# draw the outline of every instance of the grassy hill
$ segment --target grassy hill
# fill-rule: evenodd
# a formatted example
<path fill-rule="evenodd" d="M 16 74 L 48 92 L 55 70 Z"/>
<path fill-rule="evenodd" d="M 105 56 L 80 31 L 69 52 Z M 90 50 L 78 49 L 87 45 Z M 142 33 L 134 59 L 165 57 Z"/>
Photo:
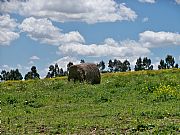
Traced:
<path fill-rule="evenodd" d="M 102 75 L 102 81 L 100 85 L 93 85 L 68 82 L 66 78 L 60 78 L 39 80 L 6 82 L 0 83 L 1 103 L 1 134 L 141 134 L 180 134 L 180 69 L 169 69 L 171 70 L 151 71 L 128 72 L 124 73 L 108 73 Z"/>

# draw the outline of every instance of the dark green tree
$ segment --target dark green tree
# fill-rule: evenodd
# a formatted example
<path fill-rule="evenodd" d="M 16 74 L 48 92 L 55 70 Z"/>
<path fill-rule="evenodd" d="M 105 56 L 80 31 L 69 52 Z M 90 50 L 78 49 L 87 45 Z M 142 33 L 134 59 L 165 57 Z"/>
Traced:
<path fill-rule="evenodd" d="M 113 66 L 113 71 L 116 72 L 120 71 L 121 70 L 122 62 L 120 60 L 114 59 L 114 62 L 111 63 L 112 68 Z"/>
<path fill-rule="evenodd" d="M 165 69 L 174 68 L 178 68 L 178 64 L 175 64 L 175 60 L 173 56 L 171 55 L 167 55 L 165 59 L 165 61 L 161 59 L 160 62 L 159 66 L 158 64 L 158 69 Z"/>
<path fill-rule="evenodd" d="M 130 62 L 127 60 L 126 60 L 122 63 L 120 71 L 122 72 L 131 71 Z"/>
<path fill-rule="evenodd" d="M 113 63 L 111 59 L 110 59 L 108 63 L 108 67 L 111 73 L 113 70 Z"/>
<path fill-rule="evenodd" d="M 22 80 L 23 78 L 21 74 L 18 69 L 14 70 L 11 70 L 9 75 L 9 79 L 12 80 Z"/>
<path fill-rule="evenodd" d="M 64 76 L 64 73 L 62 68 L 60 69 L 57 63 L 54 65 L 50 65 L 49 67 L 49 71 L 47 75 L 46 74 L 46 78 L 50 78 L 57 77 Z"/>
<path fill-rule="evenodd" d="M 153 65 L 151 65 L 151 59 L 149 59 L 146 57 L 144 58 L 143 59 L 143 65 L 145 70 L 153 70 Z"/>
<path fill-rule="evenodd" d="M 120 60 L 117 60 L 115 67 L 115 72 L 122 72 L 123 64 Z"/>
<path fill-rule="evenodd" d="M 108 66 L 110 70 L 110 72 L 114 71 L 115 72 L 122 72 L 131 71 L 130 64 L 131 63 L 127 60 L 126 60 L 123 62 L 119 61 L 121 60 L 114 59 L 114 61 L 110 60 L 109 61 Z"/>
<path fill-rule="evenodd" d="M 144 70 L 143 62 L 141 57 L 140 56 L 137 60 L 135 67 L 134 71 L 135 69 L 135 71 Z"/>
<path fill-rule="evenodd" d="M 64 76 L 64 72 L 62 68 L 60 70 L 60 76 Z"/>
<path fill-rule="evenodd" d="M 106 62 L 102 61 L 101 62 L 97 64 L 97 67 L 101 70 L 99 71 L 103 71 L 105 68 L 105 63 Z"/>
<path fill-rule="evenodd" d="M 46 78 L 51 78 L 51 73 L 49 71 L 46 76 Z"/>
<path fill-rule="evenodd" d="M 164 60 L 161 59 L 160 62 L 159 66 L 158 64 L 158 69 L 166 69 L 167 66 Z"/>
<path fill-rule="evenodd" d="M 176 63 L 175 68 L 178 68 L 180 66 L 177 64 Z"/>
<path fill-rule="evenodd" d="M 53 78 L 55 75 L 55 69 L 54 65 L 51 65 L 49 66 L 50 78 Z"/>
<path fill-rule="evenodd" d="M 143 58 L 143 60 L 140 56 L 137 60 L 135 67 L 135 71 L 146 70 L 153 70 L 153 65 L 151 65 L 151 59 L 150 59 L 146 57 Z"/>
<path fill-rule="evenodd" d="M 26 74 L 24 78 L 25 80 L 34 79 L 40 79 L 40 75 L 39 75 L 35 66 L 32 66 L 31 69 L 31 71 Z"/>
<path fill-rule="evenodd" d="M 69 62 L 67 65 L 67 72 L 69 72 L 70 66 L 74 65 L 73 64 L 73 62 Z"/>
<path fill-rule="evenodd" d="M 175 61 L 173 56 L 171 55 L 167 55 L 167 57 L 165 59 L 167 66 L 168 70 L 170 68 L 174 68 Z"/>
<path fill-rule="evenodd" d="M 6 70 L 2 70 L 1 73 L 2 77 L 1 75 L 2 79 L 2 80 L 6 81 L 7 79 L 7 74 Z"/>
<path fill-rule="evenodd" d="M 27 75 L 26 73 L 24 79 L 27 80 L 33 79 L 32 75 L 33 77 L 32 72 L 28 72 Z"/>
<path fill-rule="evenodd" d="M 56 77 L 60 76 L 60 70 L 58 64 L 56 62 L 54 70 L 55 77 Z"/>
<path fill-rule="evenodd" d="M 83 59 L 81 59 L 80 63 L 85 63 L 85 60 Z"/>

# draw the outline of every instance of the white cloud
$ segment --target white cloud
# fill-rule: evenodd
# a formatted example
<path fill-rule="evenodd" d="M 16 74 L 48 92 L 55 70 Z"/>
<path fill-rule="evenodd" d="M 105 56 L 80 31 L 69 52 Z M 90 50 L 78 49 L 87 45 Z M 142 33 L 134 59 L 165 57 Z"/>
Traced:
<path fill-rule="evenodd" d="M 10 18 L 11 17 L 7 14 L 5 15 L 1 15 L 0 18 L 0 45 L 9 45 L 11 42 L 12 41 L 18 38 L 19 36 L 19 34 L 15 32 L 17 25 L 18 25 L 14 19 Z"/>
<path fill-rule="evenodd" d="M 138 0 L 139 2 L 148 3 L 155 3 L 157 1 L 155 0 Z"/>
<path fill-rule="evenodd" d="M 155 47 L 160 47 L 167 46 L 176 45 L 180 45 L 180 35 L 179 33 L 165 32 L 164 31 L 158 32 L 149 31 L 145 31 L 145 32 L 139 34 L 140 39 L 138 40 L 144 45 L 142 46 L 150 48 Z"/>
<path fill-rule="evenodd" d="M 22 32 L 27 32 L 28 35 L 31 39 L 41 41 L 39 42 L 44 43 L 52 45 L 58 45 L 71 42 L 84 42 L 84 38 L 81 36 L 79 32 L 75 31 L 74 31 L 67 33 L 62 33 L 60 29 L 54 26 L 50 20 L 43 18 L 45 19 L 36 19 L 33 17 L 29 17 L 31 18 L 26 18 L 19 27 L 20 28 Z"/>
<path fill-rule="evenodd" d="M 61 69 L 62 67 L 65 72 L 67 69 L 67 65 L 69 62 L 73 62 L 73 64 L 77 64 L 80 63 L 80 60 L 78 60 L 74 57 L 66 56 L 67 57 L 63 57 L 53 62 L 52 64 L 56 64 L 57 63 Z M 51 65 L 51 64 L 50 63 L 50 65 Z"/>
<path fill-rule="evenodd" d="M 27 63 L 30 65 L 34 65 L 34 60 L 33 62 L 32 60 Z"/>
<path fill-rule="evenodd" d="M 0 18 L 0 25 L 1 29 L 5 29 L 5 30 L 9 29 L 7 30 L 15 30 L 15 29 L 17 25 L 16 20 L 15 20 L 9 17 L 11 16 L 7 14 L 5 15 L 1 15 Z"/>
<path fill-rule="evenodd" d="M 119 4 L 114 0 L 47 0 L 49 1 L 43 0 L 29 0 L 25 2 L 14 0 L 9 1 L 11 2 L 0 2 L 0 12 L 12 13 L 18 13 L 21 15 L 28 16 L 32 16 L 49 18 L 53 20 L 61 22 L 74 21 L 80 21 L 89 23 L 104 22 L 112 22 L 126 20 L 133 21 L 137 18 L 137 14 L 133 10 L 129 8 L 123 3 Z"/>
<path fill-rule="evenodd" d="M 9 71 L 13 68 L 9 66 L 5 64 L 6 65 L 2 65 L 1 68 L 3 70 Z"/>
<path fill-rule="evenodd" d="M 130 57 L 140 55 L 138 56 L 145 55 L 146 55 L 150 53 L 150 50 L 146 48 L 141 46 L 140 44 L 135 41 L 131 41 L 117 42 L 112 39 L 106 39 L 104 43 L 100 44 L 92 44 L 88 45 L 79 43 L 74 43 L 66 44 L 59 46 L 59 51 L 65 55 L 72 56 L 90 56 L 95 57 L 93 56 L 100 57 L 104 56 L 119 57 L 125 57 L 129 56 Z"/>
<path fill-rule="evenodd" d="M 31 67 L 32 67 L 34 63 L 31 64 L 27 65 L 29 66 L 20 65 L 22 64 L 12 65 L 14 66 L 10 65 L 0 65 L 0 72 L 3 70 L 9 71 L 13 69 L 13 70 L 18 69 L 19 69 L 19 71 L 22 75 L 24 78 L 25 74 L 27 74 L 30 70 L 31 72 Z M 48 68 L 44 69 L 39 69 L 41 68 L 35 67 L 37 68 L 37 72 L 39 73 L 41 78 L 43 78 L 47 75 L 48 71 Z"/>
<path fill-rule="evenodd" d="M 47 74 L 49 71 L 49 66 L 51 65 L 55 65 L 57 63 L 60 69 L 61 68 L 64 70 L 62 71 L 67 71 L 67 65 L 69 62 L 73 62 L 73 64 L 77 64 L 80 63 L 80 60 L 78 60 L 74 57 L 66 56 L 61 58 L 60 58 L 57 60 L 53 61 L 53 62 L 46 65 L 46 68 L 39 70 L 38 72 L 41 76 L 41 78 L 45 78 Z"/>
<path fill-rule="evenodd" d="M 34 55 L 35 56 L 31 56 L 30 59 L 31 60 L 39 60 L 40 58 L 39 57 Z"/>
<path fill-rule="evenodd" d="M 23 77 L 29 70 L 30 72 L 30 69 L 31 67 L 24 66 L 20 64 L 15 65 L 11 66 L 13 65 L 5 65 L 7 64 L 0 66 L 0 71 L 3 70 L 9 71 L 13 69 L 13 70 L 18 69 L 19 69 L 19 70 Z"/>
<path fill-rule="evenodd" d="M 150 18 L 146 17 L 142 19 L 143 24 L 144 23 L 149 21 L 149 19 Z"/>
<path fill-rule="evenodd" d="M 180 0 L 175 0 L 177 4 L 180 4 Z"/>

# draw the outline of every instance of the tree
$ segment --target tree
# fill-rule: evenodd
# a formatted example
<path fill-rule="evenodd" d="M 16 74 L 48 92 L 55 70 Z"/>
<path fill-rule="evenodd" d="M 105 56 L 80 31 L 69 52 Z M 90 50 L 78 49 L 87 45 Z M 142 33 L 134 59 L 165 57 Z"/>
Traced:
<path fill-rule="evenodd" d="M 179 65 L 177 64 L 176 63 L 175 68 L 178 68 Z"/>
<path fill-rule="evenodd" d="M 12 80 L 22 80 L 23 78 L 21 74 L 18 69 L 14 70 L 11 70 L 10 73 L 9 79 Z"/>
<path fill-rule="evenodd" d="M 105 63 L 106 62 L 102 61 L 101 62 L 97 64 L 97 66 L 102 72 L 105 68 Z"/>
<path fill-rule="evenodd" d="M 64 72 L 62 68 L 60 70 L 60 76 L 64 76 Z"/>
<path fill-rule="evenodd" d="M 33 79 L 32 74 L 32 72 L 28 72 L 27 75 L 26 73 L 24 79 L 26 80 Z"/>
<path fill-rule="evenodd" d="M 110 60 L 109 61 L 108 66 L 110 70 L 110 72 L 114 71 L 115 72 L 122 72 L 131 71 L 130 64 L 131 63 L 127 60 L 126 60 L 123 62 L 119 61 L 121 60 L 114 59 L 114 61 Z"/>
<path fill-rule="evenodd" d="M 174 67 L 175 61 L 173 56 L 171 55 L 167 55 L 167 57 L 165 59 L 167 66 L 168 69 L 172 67 L 173 69 Z"/>
<path fill-rule="evenodd" d="M 16 70 L 12 70 L 8 71 L 2 70 L 0 77 L 0 79 L 4 81 L 11 80 L 22 80 L 23 78 L 21 74 L 17 68 Z"/>
<path fill-rule="evenodd" d="M 51 73 L 49 71 L 48 74 L 47 73 L 46 78 L 51 78 Z"/>
<path fill-rule="evenodd" d="M 174 68 L 178 68 L 178 64 L 175 64 L 175 60 L 173 56 L 171 55 L 167 55 L 165 59 L 165 61 L 161 59 L 160 62 L 159 66 L 158 64 L 158 69 L 165 69 Z"/>
<path fill-rule="evenodd" d="M 137 60 L 135 67 L 135 71 L 144 70 L 143 62 L 140 56 Z"/>
<path fill-rule="evenodd" d="M 67 72 L 69 72 L 70 66 L 74 65 L 72 64 L 74 63 L 70 62 L 67 64 Z"/>
<path fill-rule="evenodd" d="M 146 57 L 144 58 L 143 59 L 143 65 L 145 70 L 153 70 L 153 65 L 151 65 L 151 59 L 149 59 Z"/>
<path fill-rule="evenodd" d="M 40 76 L 37 72 L 37 70 L 35 66 L 32 66 L 31 69 L 31 71 L 26 74 L 24 78 L 25 80 L 34 79 L 40 79 Z"/>
<path fill-rule="evenodd" d="M 58 64 L 56 62 L 54 70 L 55 77 L 56 77 L 60 76 L 60 70 Z"/>
<path fill-rule="evenodd" d="M 110 59 L 108 63 L 108 66 L 111 73 L 113 70 L 113 63 L 111 59 Z"/>
<path fill-rule="evenodd" d="M 50 78 L 53 78 L 55 75 L 55 69 L 54 65 L 51 65 L 49 66 Z"/>
<path fill-rule="evenodd" d="M 119 60 L 115 59 L 114 58 L 113 66 L 114 72 L 118 72 L 119 70 L 119 66 L 121 62 Z"/>
<path fill-rule="evenodd" d="M 47 75 L 46 74 L 46 78 L 50 78 L 57 77 L 64 76 L 64 73 L 62 68 L 60 69 L 57 63 L 54 65 L 50 65 L 49 67 L 49 71 Z"/>
<path fill-rule="evenodd" d="M 158 64 L 158 69 L 166 69 L 167 66 L 166 65 L 165 61 L 161 59 L 160 62 L 159 66 Z"/>
<path fill-rule="evenodd" d="M 127 60 L 126 60 L 122 63 L 120 71 L 122 72 L 131 71 L 130 62 Z"/>
<path fill-rule="evenodd" d="M 122 72 L 123 64 L 120 60 L 117 60 L 115 67 L 115 71 L 120 72 Z"/>
<path fill-rule="evenodd" d="M 135 71 L 144 70 L 153 70 L 153 65 L 151 65 L 151 59 L 149 59 L 146 57 L 143 58 L 143 60 L 140 56 L 137 60 L 135 67 Z"/>
<path fill-rule="evenodd" d="M 1 75 L 2 79 L 2 80 L 6 81 L 7 79 L 7 72 L 4 70 L 2 70 L 1 73 L 2 77 Z"/>
<path fill-rule="evenodd" d="M 85 60 L 83 59 L 81 59 L 80 63 L 85 63 Z"/>

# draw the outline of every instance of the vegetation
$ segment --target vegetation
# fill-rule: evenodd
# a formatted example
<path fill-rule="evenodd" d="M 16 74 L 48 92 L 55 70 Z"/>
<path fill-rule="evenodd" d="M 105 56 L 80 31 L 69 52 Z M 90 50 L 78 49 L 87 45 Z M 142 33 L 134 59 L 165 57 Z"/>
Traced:
<path fill-rule="evenodd" d="M 37 72 L 37 70 L 35 66 L 32 66 L 31 71 L 26 74 L 24 78 L 25 80 L 34 79 L 40 79 L 40 76 Z"/>
<path fill-rule="evenodd" d="M 66 77 L 45 79 L 37 80 L 39 79 L 23 81 L 8 81 L 0 83 L 1 103 L 1 134 L 155 134 L 180 134 L 180 69 L 168 69 L 164 70 L 152 71 L 148 70 L 118 73 L 106 73 L 102 75 L 102 81 L 100 85 L 92 85 L 68 82 Z"/>
<path fill-rule="evenodd" d="M 105 63 L 106 62 L 102 61 L 101 62 L 97 64 L 97 66 L 101 72 L 105 69 Z"/>
<path fill-rule="evenodd" d="M 166 69 L 173 68 L 175 68 L 173 67 L 178 68 L 178 64 L 175 64 L 175 61 L 173 56 L 169 55 L 167 55 L 167 58 L 166 56 L 165 61 L 161 59 L 160 61 L 160 65 L 158 65 L 158 69 Z"/>
<path fill-rule="evenodd" d="M 119 61 L 121 60 L 114 59 L 114 61 L 113 61 L 110 59 L 108 63 L 108 68 L 110 69 L 105 71 L 106 66 L 104 61 L 100 61 L 100 63 L 97 63 L 97 67 L 98 67 L 101 73 L 114 72 L 124 72 L 131 71 L 131 68 L 130 63 L 128 60 L 124 60 L 124 62 Z M 54 65 L 50 65 L 49 67 L 49 71 L 46 76 L 46 78 L 52 78 L 64 76 L 67 76 L 69 71 L 70 66 L 74 65 L 73 64 L 73 62 L 69 62 L 67 65 L 67 71 L 63 71 L 63 69 L 59 67 L 57 63 Z M 18 69 L 14 70 L 11 70 L 10 72 L 3 70 L 2 71 L 0 76 L 0 80 L 2 81 L 15 80 L 22 80 L 23 78 L 21 74 Z M 140 56 L 137 60 L 134 70 L 136 71 L 147 70 L 153 70 L 153 66 L 151 63 L 151 59 L 150 59 L 146 57 L 143 58 L 143 60 Z M 162 69 L 178 68 L 179 65 L 176 63 L 175 65 L 175 60 L 173 56 L 171 55 L 167 55 L 167 58 L 166 56 L 165 61 L 161 59 L 159 64 L 158 67 L 159 70 Z M 40 79 L 40 76 L 37 71 L 36 66 L 32 66 L 31 69 L 31 71 L 26 74 L 24 78 L 25 80 L 34 79 Z M 81 58 L 80 63 L 85 63 L 85 60 Z"/>
<path fill-rule="evenodd" d="M 57 63 L 56 63 L 54 67 L 54 65 L 50 65 L 49 67 L 49 71 L 46 77 L 46 78 L 50 78 L 57 77 L 65 76 L 66 74 L 61 67 L 60 69 Z"/>
<path fill-rule="evenodd" d="M 126 60 L 123 62 L 122 62 L 119 60 L 115 59 L 114 61 L 110 60 L 109 61 L 108 65 L 110 72 L 122 72 L 131 71 L 130 64 L 131 63 L 127 60 Z"/>
<path fill-rule="evenodd" d="M 12 80 L 22 80 L 23 78 L 21 74 L 18 69 L 14 70 L 10 70 L 10 72 L 3 70 L 2 71 L 0 76 L 0 80 L 5 80 L 3 81 Z"/>
<path fill-rule="evenodd" d="M 153 65 L 151 65 L 151 60 L 146 57 L 142 59 L 144 60 L 141 59 L 141 57 L 138 59 L 137 60 L 135 67 L 135 71 L 146 70 L 153 70 Z"/>

